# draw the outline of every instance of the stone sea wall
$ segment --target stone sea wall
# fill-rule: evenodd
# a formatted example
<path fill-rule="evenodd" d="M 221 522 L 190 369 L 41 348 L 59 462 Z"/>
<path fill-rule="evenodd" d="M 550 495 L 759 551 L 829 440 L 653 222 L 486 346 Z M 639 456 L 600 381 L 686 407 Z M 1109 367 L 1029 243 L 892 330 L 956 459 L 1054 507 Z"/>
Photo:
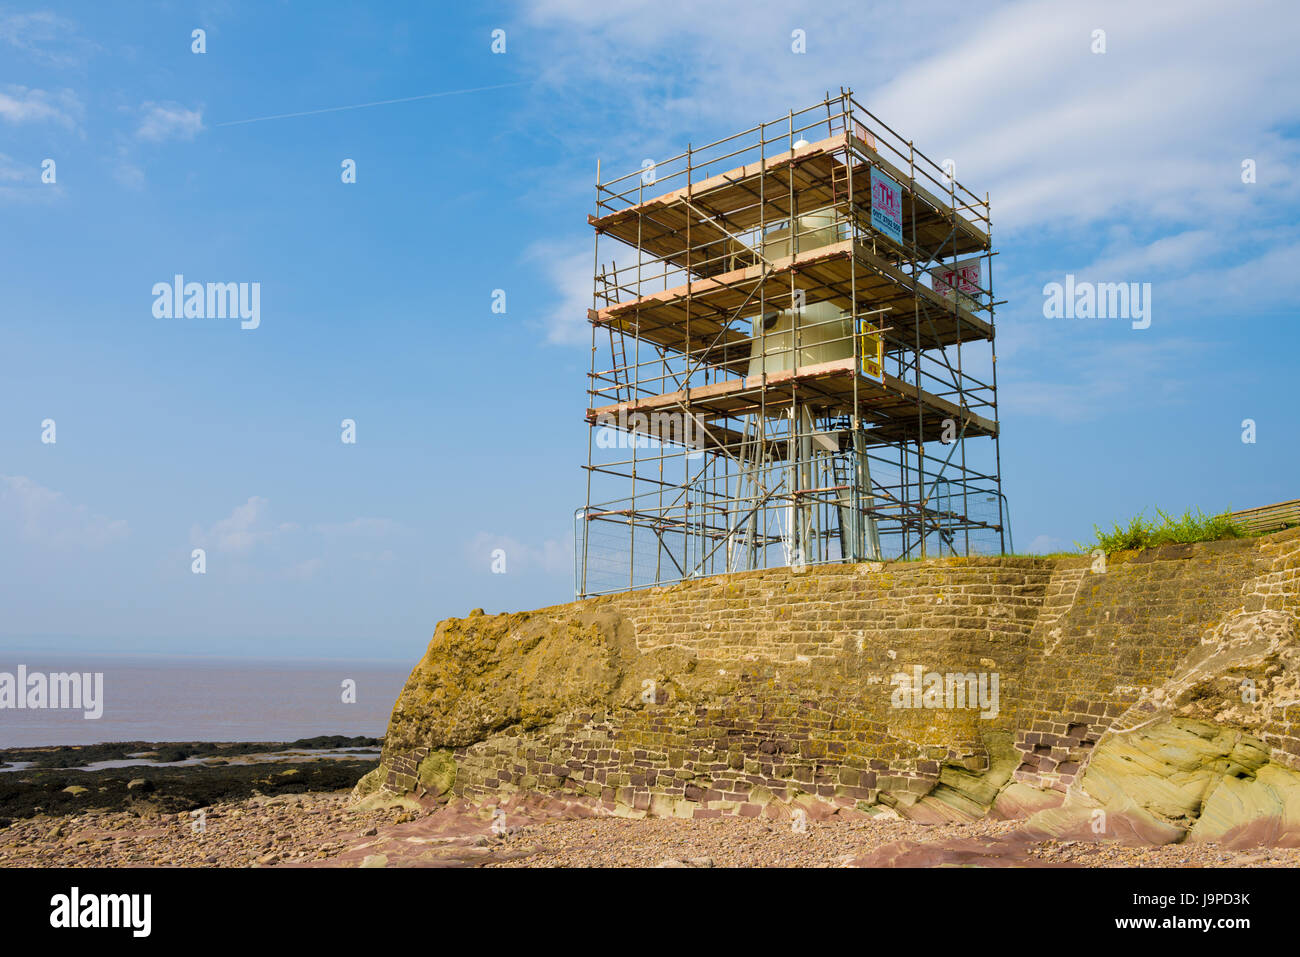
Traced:
<path fill-rule="evenodd" d="M 1296 618 L 1300 600 L 1300 529 L 1259 538 L 1171 547 L 1110 556 L 1102 570 L 1089 557 L 999 557 L 780 569 L 724 576 L 520 613 L 471 616 L 442 622 L 394 707 L 381 768 L 360 785 L 433 802 L 456 796 L 491 805 L 513 790 L 577 797 L 612 814 L 686 817 L 893 814 L 924 821 L 973 819 L 986 814 L 1021 817 L 1058 834 L 1109 815 L 1105 833 L 1127 840 L 1184 840 L 1209 813 L 1221 838 L 1270 817 L 1274 841 L 1300 840 L 1300 671 Z"/>

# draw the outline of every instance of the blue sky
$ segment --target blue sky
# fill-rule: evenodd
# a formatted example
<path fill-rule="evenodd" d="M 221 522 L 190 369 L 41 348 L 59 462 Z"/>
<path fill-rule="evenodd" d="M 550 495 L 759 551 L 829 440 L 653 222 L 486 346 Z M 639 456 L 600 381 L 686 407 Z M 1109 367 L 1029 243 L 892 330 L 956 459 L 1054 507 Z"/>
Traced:
<path fill-rule="evenodd" d="M 621 172 L 807 105 L 841 86 L 933 157 L 954 157 L 962 184 L 992 194 L 996 273 L 1003 468 L 1017 550 L 1063 550 L 1101 523 L 1146 509 L 1246 507 L 1300 496 L 1294 373 L 1300 346 L 1293 281 L 1300 249 L 1295 9 L 1283 4 L 1093 3 L 1084 12 L 1055 3 L 880 5 L 650 2 L 597 6 L 542 0 L 518 4 L 139 3 L 0 7 L 0 648 L 413 659 L 441 617 L 562 602 L 572 595 L 571 514 L 582 501 L 592 190 L 596 161 Z M 1152 284 L 1152 324 L 1043 318 L 1043 286 L 1066 277 Z M 152 287 L 180 273 L 192 280 L 261 283 L 261 323 L 154 318 Z M 192 548 L 207 549 L 207 574 L 191 574 Z M 490 552 L 506 549 L 507 574 L 492 574 Z M 506 314 L 492 313 L 492 290 L 506 290 Z M 1256 420 L 1257 442 L 1241 442 L 1243 419 Z M 346 418 L 356 421 L 356 444 L 339 441 Z M 343 160 L 356 161 L 356 183 L 341 183 Z M 791 52 L 793 30 L 805 31 L 807 53 Z M 57 442 L 41 442 L 43 420 L 55 420 Z M 207 52 L 192 53 L 192 30 L 202 28 Z M 43 160 L 55 160 L 55 183 L 41 182 Z M 1105 30 L 1106 53 L 1091 52 L 1095 30 Z M 1243 161 L 1254 160 L 1256 182 L 1242 182 Z M 496 29 L 505 30 L 505 53 L 491 52 Z"/>

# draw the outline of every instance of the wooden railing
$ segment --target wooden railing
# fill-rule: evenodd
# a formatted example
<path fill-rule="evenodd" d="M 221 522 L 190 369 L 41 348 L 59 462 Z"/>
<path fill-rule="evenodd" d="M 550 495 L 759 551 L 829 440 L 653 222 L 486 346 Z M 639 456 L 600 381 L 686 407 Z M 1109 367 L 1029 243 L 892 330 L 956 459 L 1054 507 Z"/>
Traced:
<path fill-rule="evenodd" d="M 1300 499 L 1245 510 L 1232 513 L 1232 517 L 1244 526 L 1248 532 L 1259 534 L 1300 525 Z"/>

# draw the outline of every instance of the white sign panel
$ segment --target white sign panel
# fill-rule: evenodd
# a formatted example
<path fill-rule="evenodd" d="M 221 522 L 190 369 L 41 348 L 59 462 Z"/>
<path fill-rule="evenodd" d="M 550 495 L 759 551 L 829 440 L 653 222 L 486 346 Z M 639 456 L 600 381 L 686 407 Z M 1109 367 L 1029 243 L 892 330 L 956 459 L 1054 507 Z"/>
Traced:
<path fill-rule="evenodd" d="M 900 185 L 873 166 L 871 170 L 871 205 L 872 227 L 898 243 L 902 244 L 902 195 Z"/>
<path fill-rule="evenodd" d="M 961 262 L 940 266 L 931 270 L 933 289 L 944 299 L 950 301 L 956 295 L 960 304 L 965 306 L 978 301 L 981 293 L 982 271 L 982 259 L 976 258 Z"/>

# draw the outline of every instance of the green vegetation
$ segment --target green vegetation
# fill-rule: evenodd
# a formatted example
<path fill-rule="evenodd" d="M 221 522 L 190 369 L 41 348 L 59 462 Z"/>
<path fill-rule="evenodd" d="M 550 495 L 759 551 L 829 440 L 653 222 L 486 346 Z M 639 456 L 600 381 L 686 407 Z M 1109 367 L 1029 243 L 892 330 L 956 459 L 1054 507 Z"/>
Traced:
<path fill-rule="evenodd" d="M 1084 551 L 1100 548 L 1107 553 L 1155 547 L 1170 544 L 1181 544 L 1244 537 L 1248 532 L 1226 511 L 1213 515 L 1206 515 L 1198 508 L 1194 514 L 1190 508 L 1179 518 L 1156 508 L 1158 520 L 1150 520 L 1141 514 L 1131 519 L 1126 526 L 1116 523 L 1111 532 L 1094 525 L 1096 540 L 1094 544 L 1077 546 Z"/>

